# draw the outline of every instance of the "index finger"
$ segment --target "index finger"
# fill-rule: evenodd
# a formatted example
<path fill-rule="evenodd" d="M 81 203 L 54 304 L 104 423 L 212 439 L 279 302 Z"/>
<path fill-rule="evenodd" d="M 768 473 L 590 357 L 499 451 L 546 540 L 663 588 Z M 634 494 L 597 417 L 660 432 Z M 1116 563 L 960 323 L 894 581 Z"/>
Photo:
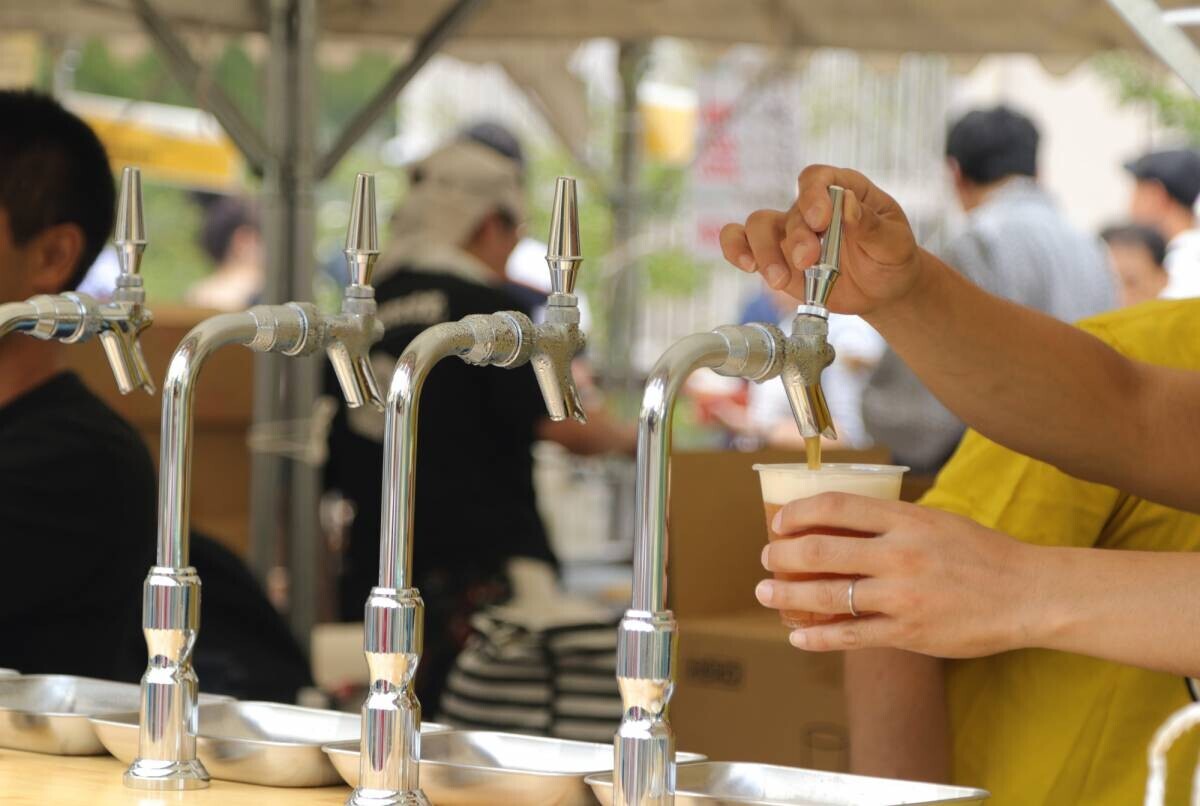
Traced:
<path fill-rule="evenodd" d="M 877 212 L 881 212 L 883 203 L 880 197 L 885 195 L 864 175 L 857 171 L 824 165 L 811 165 L 803 169 L 798 179 L 798 196 L 794 206 L 800 213 L 809 227 L 816 232 L 824 232 L 832 220 L 832 202 L 827 190 L 832 185 L 838 185 L 852 192 L 862 204 Z"/>
<path fill-rule="evenodd" d="M 912 510 L 916 505 L 897 501 L 880 499 L 845 493 L 830 492 L 791 501 L 780 510 L 772 527 L 776 534 L 785 535 L 823 528 L 843 529 L 872 534 L 882 534 L 892 529 L 912 515 Z"/>

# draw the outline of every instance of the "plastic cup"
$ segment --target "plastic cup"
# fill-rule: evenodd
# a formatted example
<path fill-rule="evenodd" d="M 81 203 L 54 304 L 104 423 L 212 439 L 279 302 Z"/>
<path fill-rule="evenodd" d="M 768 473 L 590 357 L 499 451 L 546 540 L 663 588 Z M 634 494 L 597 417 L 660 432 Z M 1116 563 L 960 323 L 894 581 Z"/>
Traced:
<path fill-rule="evenodd" d="M 860 537 L 873 537 L 866 533 L 828 527 L 816 527 L 799 534 L 778 535 L 770 528 L 774 517 L 788 502 L 827 492 L 842 492 L 889 500 L 898 500 L 903 475 L 909 468 L 901 466 L 840 463 L 826 463 L 819 469 L 810 469 L 804 464 L 756 464 L 752 468 L 759 473 L 767 525 L 768 540 L 801 537 L 806 534 L 821 534 Z M 804 611 L 781 611 L 781 619 L 788 628 L 795 628 L 844 619 L 849 616 L 821 614 Z M 776 573 L 774 578 L 789 581 L 835 578 L 840 575 L 799 573 Z"/>

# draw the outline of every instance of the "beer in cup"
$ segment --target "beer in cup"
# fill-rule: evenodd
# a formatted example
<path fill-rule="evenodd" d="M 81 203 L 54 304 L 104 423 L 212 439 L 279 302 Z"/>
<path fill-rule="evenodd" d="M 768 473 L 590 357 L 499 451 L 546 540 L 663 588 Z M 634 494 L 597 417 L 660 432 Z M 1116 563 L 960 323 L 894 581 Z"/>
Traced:
<path fill-rule="evenodd" d="M 873 535 L 842 529 L 816 527 L 798 535 L 778 535 L 772 529 L 773 519 L 787 502 L 825 492 L 842 492 L 882 499 L 898 500 L 903 474 L 909 468 L 900 466 L 840 463 L 824 463 L 817 469 L 810 469 L 806 464 L 755 464 L 752 469 L 758 471 L 762 490 L 769 540 L 797 537 L 806 534 L 823 534 L 862 537 Z M 806 627 L 818 623 L 838 620 L 846 617 L 799 611 L 781 611 L 781 619 L 788 628 Z M 775 573 L 777 579 L 794 581 L 837 577 L 838 575 L 797 573 Z"/>

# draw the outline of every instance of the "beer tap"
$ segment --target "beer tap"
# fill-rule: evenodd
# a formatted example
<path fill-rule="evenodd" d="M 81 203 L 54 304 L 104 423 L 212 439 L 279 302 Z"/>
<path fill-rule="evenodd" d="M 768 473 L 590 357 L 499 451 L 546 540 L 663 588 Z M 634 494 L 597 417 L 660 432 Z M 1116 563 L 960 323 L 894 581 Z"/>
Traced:
<path fill-rule="evenodd" d="M 616 676 L 623 705 L 622 719 L 614 740 L 614 805 L 619 806 L 671 806 L 675 790 L 675 742 L 667 711 L 676 682 L 677 622 L 666 606 L 667 518 L 672 416 L 677 393 L 694 370 L 706 366 L 719 374 L 759 382 L 781 377 L 798 426 L 805 437 L 836 434 L 820 385 L 820 373 L 834 358 L 827 340 L 827 297 L 838 274 L 842 226 L 842 188 L 830 187 L 835 213 L 824 238 L 818 263 L 806 271 L 806 301 L 798 308 L 791 337 L 769 323 L 719 327 L 710 332 L 690 335 L 669 347 L 653 368 L 645 386 L 639 422 L 636 473 L 633 599 L 619 626 Z"/>
<path fill-rule="evenodd" d="M 371 273 L 379 252 L 375 222 L 374 176 L 361 173 L 357 176 L 345 251 L 350 274 L 340 314 L 322 314 L 312 303 L 292 302 L 281 305 L 257 305 L 246 311 L 215 315 L 193 328 L 175 350 L 169 365 L 163 391 L 157 555 L 143 590 L 143 629 L 150 659 L 141 683 L 138 755 L 123 776 L 127 786 L 143 789 L 178 790 L 206 787 L 210 776 L 196 756 L 198 682 L 190 660 L 199 628 L 200 578 L 189 562 L 189 488 L 192 448 L 195 386 L 205 361 L 219 347 L 239 343 L 254 351 L 304 357 L 325 349 L 335 369 L 347 404 L 353 408 L 369 402 L 382 410 L 382 400 L 366 352 L 382 335 L 383 327 L 377 320 Z"/>
<path fill-rule="evenodd" d="M 573 292 L 581 257 L 575 179 L 557 178 L 547 258 L 553 284 L 544 324 L 536 325 L 523 313 L 511 311 L 470 315 L 458 321 L 433 325 L 414 338 L 398 359 L 388 394 L 385 425 L 379 581 L 366 600 L 363 641 L 371 680 L 362 711 L 360 783 L 347 800 L 348 806 L 424 806 L 429 803 L 419 784 L 421 707 L 412 688 L 423 645 L 424 605 L 411 577 L 412 565 L 418 409 L 422 386 L 433 366 L 453 355 L 472 365 L 514 368 L 531 362 L 551 419 L 587 421 L 571 373 L 571 363 L 586 339 L 579 327 L 578 301 Z"/>
<path fill-rule="evenodd" d="M 83 342 L 98 337 L 121 393 L 126 394 L 139 388 L 153 395 L 155 388 L 138 340 L 140 333 L 152 323 L 152 314 L 145 306 L 145 294 L 139 268 L 146 243 L 139 168 L 125 167 L 122 174 L 114 240 L 121 271 L 111 301 L 102 303 L 86 294 L 75 292 L 35 296 L 24 302 L 0 304 L 0 338 L 10 332 L 23 332 L 35 338 L 70 343 Z"/>

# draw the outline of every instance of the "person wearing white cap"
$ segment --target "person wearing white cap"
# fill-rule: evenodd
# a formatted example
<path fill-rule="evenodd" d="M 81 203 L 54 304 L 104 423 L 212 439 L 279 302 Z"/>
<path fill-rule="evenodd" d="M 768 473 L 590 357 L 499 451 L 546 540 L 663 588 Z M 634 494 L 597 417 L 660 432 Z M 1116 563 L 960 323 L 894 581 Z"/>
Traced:
<path fill-rule="evenodd" d="M 507 592 L 506 566 L 512 558 L 530 558 L 556 564 L 534 498 L 532 446 L 536 440 L 553 440 L 580 454 L 634 450 L 635 431 L 609 422 L 601 412 L 589 411 L 589 424 L 550 421 L 532 370 L 473 367 L 459 361 L 443 361 L 432 370 L 423 390 L 418 443 L 413 575 L 426 603 L 426 646 L 417 683 L 419 698 L 429 713 L 436 709 L 443 680 L 466 635 L 470 613 Z M 474 314 L 529 309 L 507 286 L 506 262 L 521 236 L 526 214 L 521 159 L 468 132 L 409 167 L 410 189 L 391 221 L 390 243 L 385 244 L 374 279 L 380 317 L 387 331 L 372 356 L 380 378 L 390 378 L 396 359 L 415 336 L 428 327 Z M 382 457 L 383 415 L 368 409 L 342 409 L 332 423 L 326 484 L 354 502 L 356 513 L 338 592 L 342 618 L 357 620 L 377 574 Z"/>

